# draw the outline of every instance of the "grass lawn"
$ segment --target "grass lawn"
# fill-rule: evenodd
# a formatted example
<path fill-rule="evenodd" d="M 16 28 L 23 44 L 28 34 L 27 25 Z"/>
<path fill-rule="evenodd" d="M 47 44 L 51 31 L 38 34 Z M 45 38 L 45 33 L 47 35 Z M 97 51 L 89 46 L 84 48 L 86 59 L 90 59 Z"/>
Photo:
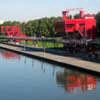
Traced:
<path fill-rule="evenodd" d="M 63 46 L 63 44 L 61 43 L 56 43 L 45 41 L 37 41 L 31 42 L 33 41 L 27 41 L 26 44 L 28 46 L 34 46 L 42 48 L 62 48 Z M 23 42 L 20 44 L 25 44 Z"/>

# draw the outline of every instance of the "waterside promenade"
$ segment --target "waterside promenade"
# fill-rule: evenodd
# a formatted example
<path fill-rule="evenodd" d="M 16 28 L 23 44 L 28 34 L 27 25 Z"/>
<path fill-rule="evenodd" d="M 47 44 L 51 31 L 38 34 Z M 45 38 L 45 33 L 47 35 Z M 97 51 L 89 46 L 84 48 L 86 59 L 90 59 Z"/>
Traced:
<path fill-rule="evenodd" d="M 5 44 L 0 44 L 0 48 L 6 49 L 14 52 L 29 56 L 36 58 L 43 59 L 47 61 L 60 64 L 65 65 L 71 65 L 71 67 L 76 68 L 74 67 L 81 69 L 89 71 L 91 71 L 95 72 L 100 73 L 100 63 L 93 62 L 80 59 L 73 57 L 65 56 L 57 55 L 41 51 L 35 51 L 37 50 L 33 51 L 34 50 L 31 51 L 27 50 L 23 50 L 23 48 L 16 46 L 18 47 L 14 46 Z"/>

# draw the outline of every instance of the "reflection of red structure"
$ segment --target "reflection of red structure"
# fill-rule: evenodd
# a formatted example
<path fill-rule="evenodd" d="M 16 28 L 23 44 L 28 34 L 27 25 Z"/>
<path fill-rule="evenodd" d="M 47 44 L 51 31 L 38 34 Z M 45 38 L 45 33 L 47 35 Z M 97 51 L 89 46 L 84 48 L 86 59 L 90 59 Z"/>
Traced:
<path fill-rule="evenodd" d="M 96 30 L 95 32 L 96 28 L 96 23 L 95 16 L 93 15 L 88 14 L 84 14 L 83 10 L 80 10 L 80 15 L 79 13 L 80 17 L 79 15 L 80 18 L 75 19 L 71 18 L 69 18 L 68 14 L 70 10 L 65 10 L 67 11 L 63 11 L 63 21 L 57 21 L 55 24 L 55 31 L 58 33 L 63 33 L 61 34 L 66 33 L 73 35 L 76 33 L 78 34 L 78 32 L 81 37 L 85 37 L 89 39 L 93 39 L 96 38 Z"/>
<path fill-rule="evenodd" d="M 0 33 L 1 32 L 3 34 L 7 35 L 9 37 L 15 36 L 16 37 L 24 37 L 22 38 L 26 37 L 26 35 L 22 33 L 21 28 L 18 26 L 2 26 L 0 27 L 1 29 Z"/>
<path fill-rule="evenodd" d="M 66 89 L 70 92 L 76 92 L 74 91 L 80 88 L 80 89 L 84 92 L 88 90 L 95 90 L 96 88 L 97 82 L 95 77 L 88 75 L 84 76 L 84 75 L 79 76 L 77 75 L 71 75 L 67 77 L 66 82 L 67 80 Z"/>
<path fill-rule="evenodd" d="M 4 58 L 7 59 L 20 59 L 20 55 L 17 54 L 12 52 L 6 51 L 5 51 L 1 53 Z"/>

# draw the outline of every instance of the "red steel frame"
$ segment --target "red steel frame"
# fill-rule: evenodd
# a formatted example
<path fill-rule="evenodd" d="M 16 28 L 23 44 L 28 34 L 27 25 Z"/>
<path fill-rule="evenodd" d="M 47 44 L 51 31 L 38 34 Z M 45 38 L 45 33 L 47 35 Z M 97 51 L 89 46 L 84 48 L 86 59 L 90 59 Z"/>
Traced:
<path fill-rule="evenodd" d="M 22 32 L 21 33 L 21 28 L 18 26 L 1 26 L 1 33 L 2 33 L 8 36 L 19 36 Z"/>
<path fill-rule="evenodd" d="M 77 32 L 79 32 L 82 37 L 85 37 L 89 39 L 95 39 L 96 37 L 96 22 L 95 15 L 89 14 L 84 14 L 84 11 L 80 10 L 80 15 L 79 13 L 80 17 L 81 18 L 73 19 L 69 18 L 68 13 L 70 12 L 68 11 L 63 11 L 63 21 L 59 22 L 60 21 L 56 22 L 55 27 L 55 31 L 58 33 L 65 33 L 63 32 L 73 34 Z"/>
<path fill-rule="evenodd" d="M 25 38 L 26 36 L 26 35 L 22 33 L 20 26 L 0 26 L 0 31 L 3 35 L 4 34 L 9 37 L 14 37 L 12 36 L 16 37 L 20 37 Z M 16 42 L 20 42 L 22 40 L 16 40 Z"/>

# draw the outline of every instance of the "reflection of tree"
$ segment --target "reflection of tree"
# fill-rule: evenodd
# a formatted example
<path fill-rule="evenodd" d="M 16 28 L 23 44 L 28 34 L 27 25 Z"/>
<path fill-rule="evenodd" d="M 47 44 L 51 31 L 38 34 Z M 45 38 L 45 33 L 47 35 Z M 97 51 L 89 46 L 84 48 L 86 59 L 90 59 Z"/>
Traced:
<path fill-rule="evenodd" d="M 58 72 L 56 76 L 57 84 L 58 84 L 64 87 L 66 91 L 73 93 L 74 92 L 79 89 L 80 90 L 83 92 L 86 92 L 88 90 L 95 90 L 96 88 L 97 81 L 95 77 L 90 75 L 78 73 L 78 72 L 69 71 L 66 71 L 62 72 Z"/>

